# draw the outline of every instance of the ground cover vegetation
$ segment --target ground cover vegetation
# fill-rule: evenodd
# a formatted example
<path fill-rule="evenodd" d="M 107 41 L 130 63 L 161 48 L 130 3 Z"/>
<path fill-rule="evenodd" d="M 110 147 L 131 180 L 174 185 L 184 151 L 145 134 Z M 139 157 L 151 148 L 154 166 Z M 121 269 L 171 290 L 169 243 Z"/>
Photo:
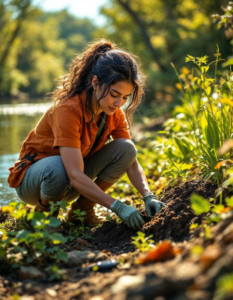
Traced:
<path fill-rule="evenodd" d="M 126 224 L 113 214 L 108 215 L 105 209 L 98 207 L 98 214 L 107 215 L 105 224 L 90 231 L 83 222 L 84 213 L 76 211 L 80 226 L 65 223 L 64 219 L 69 208 L 63 201 L 57 204 L 61 205 L 59 220 L 51 216 L 56 207 L 52 203 L 50 214 L 39 214 L 23 203 L 12 203 L 0 209 L 0 294 L 3 299 L 23 299 L 30 296 L 34 299 L 101 299 L 171 299 L 176 300 L 221 299 L 232 299 L 233 293 L 232 277 L 233 273 L 233 236 L 232 232 L 233 210 L 233 162 L 232 153 L 233 143 L 232 134 L 233 100 L 232 60 L 222 54 L 221 43 L 215 47 L 214 61 L 203 51 L 200 56 L 196 51 L 184 53 L 182 67 L 173 63 L 171 69 L 177 78 L 174 85 L 180 94 L 180 104 L 175 106 L 168 119 L 163 124 L 162 129 L 156 132 L 150 131 L 150 125 L 137 141 L 138 159 L 146 173 L 151 189 L 167 206 L 154 216 L 146 216 L 142 199 L 125 176 L 114 186 L 107 191 L 111 196 L 139 209 L 142 216 L 146 223 L 139 233 L 129 229 Z M 233 4 L 229 3 L 223 16 L 213 15 L 219 27 L 223 25 L 226 31 L 230 32 L 233 9 Z M 104 259 L 109 261 L 107 273 L 102 273 Z M 55 232 L 61 223 L 66 230 L 62 233 Z M 125 5 L 133 4 L 129 1 L 116 1 Z M 114 270 L 110 270 L 111 264 L 119 263 Z"/>

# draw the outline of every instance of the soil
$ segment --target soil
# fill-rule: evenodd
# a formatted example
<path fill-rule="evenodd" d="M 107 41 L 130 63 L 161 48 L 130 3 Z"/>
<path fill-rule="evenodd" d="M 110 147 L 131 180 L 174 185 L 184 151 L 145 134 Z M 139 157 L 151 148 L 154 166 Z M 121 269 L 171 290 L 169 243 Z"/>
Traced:
<path fill-rule="evenodd" d="M 190 198 L 193 193 L 195 193 L 207 199 L 214 197 L 216 186 L 208 181 L 205 185 L 202 180 L 198 180 L 194 181 L 187 181 L 167 192 L 164 197 L 160 200 L 166 203 L 167 206 L 153 217 L 148 217 L 143 209 L 140 211 L 141 215 L 146 223 L 144 225 L 141 230 L 147 235 L 153 235 L 153 239 L 156 243 L 162 240 L 168 239 L 177 242 L 181 242 L 190 238 L 189 229 L 191 224 L 196 223 L 200 224 L 205 216 L 205 213 L 198 216 L 194 214 L 190 206 Z M 125 223 L 119 223 L 115 220 L 105 222 L 101 227 L 96 229 L 91 235 L 94 239 L 91 243 L 95 244 L 100 249 L 105 249 L 114 253 L 119 253 L 133 251 L 135 250 L 134 246 L 131 242 L 133 236 L 137 236 L 137 231 L 129 229 Z"/>
<path fill-rule="evenodd" d="M 65 251 L 71 251 L 75 250 L 92 252 L 103 249 L 102 253 L 109 259 L 114 259 L 121 263 L 113 270 L 105 273 L 82 270 L 93 263 L 88 260 L 80 266 L 63 263 L 58 263 L 59 270 L 63 270 L 66 274 L 63 280 L 54 281 L 50 279 L 46 267 L 51 266 L 51 261 L 45 267 L 40 264 L 33 267 L 44 274 L 42 278 L 23 277 L 21 271 L 15 270 L 7 275 L 1 272 L 0 281 L 0 299 L 41 300 L 61 299 L 66 300 L 163 300 L 213 300 L 228 300 L 233 299 L 232 289 L 218 297 L 217 291 L 218 283 L 225 275 L 233 272 L 233 210 L 227 212 L 223 220 L 211 228 L 210 238 L 206 239 L 204 235 L 204 231 L 200 231 L 198 236 L 189 236 L 189 224 L 205 222 L 205 215 L 195 216 L 190 207 L 190 197 L 192 193 L 196 193 L 208 199 L 214 196 L 216 186 L 210 183 L 204 184 L 200 179 L 183 183 L 167 191 L 161 199 L 168 205 L 153 217 L 148 217 L 144 210 L 139 211 L 146 222 L 142 229 L 147 235 L 151 233 L 156 242 L 166 239 L 172 240 L 172 247 L 182 250 L 178 252 L 172 258 L 167 256 L 167 260 L 147 261 L 147 264 L 136 264 L 135 261 L 141 254 L 133 249 L 131 242 L 132 236 L 137 235 L 137 231 L 130 230 L 124 223 L 119 223 L 114 220 L 105 222 L 102 226 L 92 231 L 93 240 L 83 241 L 79 239 L 67 245 Z M 31 263 L 27 263 L 26 267 L 32 267 Z"/>

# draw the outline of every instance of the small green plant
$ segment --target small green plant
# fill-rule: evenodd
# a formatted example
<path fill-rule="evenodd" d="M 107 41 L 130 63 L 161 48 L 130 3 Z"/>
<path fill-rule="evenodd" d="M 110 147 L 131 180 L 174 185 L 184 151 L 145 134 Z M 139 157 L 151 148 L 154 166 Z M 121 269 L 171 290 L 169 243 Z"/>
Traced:
<path fill-rule="evenodd" d="M 57 281 L 66 280 L 66 270 L 58 268 L 58 267 L 54 265 L 55 266 L 50 266 L 46 268 L 46 272 L 47 271 L 49 275 L 48 280 L 51 281 Z"/>
<path fill-rule="evenodd" d="M 145 237 L 145 233 L 143 233 L 139 231 L 138 233 L 137 231 L 137 236 L 132 238 L 133 241 L 131 243 L 135 245 L 135 248 L 139 250 L 141 252 L 145 252 L 149 250 L 154 247 L 154 240 L 150 239 L 154 236 L 152 235 L 147 236 L 149 237 Z"/>
<path fill-rule="evenodd" d="M 214 295 L 214 299 L 219 300 L 225 299 L 225 298 L 229 299 L 232 297 L 233 293 L 233 283 L 232 285 L 233 279 L 233 273 L 230 273 L 228 274 L 223 275 L 218 279 L 217 284 L 217 288 Z"/>
<path fill-rule="evenodd" d="M 185 180 L 189 173 L 193 165 L 191 164 L 187 164 L 183 163 L 179 164 L 174 162 L 172 167 L 168 170 L 164 171 L 162 174 L 162 176 L 168 174 L 170 175 L 168 176 L 172 179 L 171 184 L 172 186 L 176 179 L 180 179 Z"/>
<path fill-rule="evenodd" d="M 24 229 L 7 232 L 6 230 L 1 229 L 0 240 L 0 260 L 5 261 L 7 257 L 11 258 L 6 262 L 16 268 L 19 264 L 14 263 L 17 256 L 16 253 L 21 252 L 22 256 L 21 260 L 26 260 L 27 263 L 34 262 L 40 263 L 44 259 L 50 258 L 51 259 L 55 259 L 59 261 L 67 261 L 67 255 L 59 246 L 53 246 L 64 243 L 68 240 L 61 234 L 56 232 L 50 234 L 47 230 L 48 225 L 54 228 L 58 227 L 61 223 L 61 221 L 53 217 L 49 217 L 48 213 L 29 212 L 26 217 L 27 221 L 31 223 L 31 231 Z M 17 203 L 10 203 L 7 209 L 9 212 L 11 208 L 15 208 L 10 212 L 13 217 L 18 219 L 25 218 L 25 213 L 16 209 L 19 204 Z"/>
<path fill-rule="evenodd" d="M 210 209 L 209 201 L 204 198 L 201 196 L 196 194 L 192 194 L 191 199 L 190 197 L 191 207 L 193 209 L 196 215 L 199 215 L 203 213 L 208 213 Z"/>

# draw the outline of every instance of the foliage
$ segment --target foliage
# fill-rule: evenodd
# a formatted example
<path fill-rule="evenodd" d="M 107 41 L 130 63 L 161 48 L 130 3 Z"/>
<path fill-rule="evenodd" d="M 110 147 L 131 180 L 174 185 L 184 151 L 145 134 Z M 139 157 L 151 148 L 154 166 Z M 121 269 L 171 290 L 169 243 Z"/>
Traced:
<path fill-rule="evenodd" d="M 217 288 L 214 295 L 214 299 L 218 300 L 223 299 L 226 297 L 228 299 L 230 299 L 233 294 L 233 284 L 232 286 L 233 278 L 233 273 L 228 273 L 230 274 L 225 274 L 220 277 L 217 282 Z"/>
<path fill-rule="evenodd" d="M 182 163 L 184 164 L 179 164 L 174 162 L 172 167 L 168 170 L 165 171 L 161 174 L 164 175 L 169 174 L 170 176 L 168 177 L 172 178 L 171 185 L 173 184 L 175 180 L 181 178 L 183 180 L 185 180 L 190 171 L 191 167 L 192 169 L 192 164 L 188 164 Z"/>
<path fill-rule="evenodd" d="M 95 27 L 88 19 L 79 19 L 71 15 L 65 10 L 53 13 L 46 13 L 36 7 L 31 0 L 20 0 L 18 1 L 0 1 L 0 15 L 3 22 L 0 23 L 0 38 L 3 42 L 0 46 L 0 62 L 4 59 L 3 64 L 0 68 L 0 85 L 1 95 L 8 95 L 17 94 L 19 90 L 28 93 L 35 95 L 51 92 L 54 88 L 56 79 L 67 72 L 67 66 L 77 53 L 84 49 L 87 43 L 93 39 L 92 35 Z M 30 4 L 25 15 L 25 12 L 16 36 L 10 45 L 9 42 L 19 21 L 22 11 L 22 5 L 24 1 Z M 3 56 L 8 46 L 8 56 Z M 17 14 L 19 17 L 15 18 Z"/>
<path fill-rule="evenodd" d="M 136 249 L 137 249 L 141 252 L 145 252 L 149 250 L 154 247 L 154 240 L 150 239 L 154 236 L 152 235 L 147 236 L 149 237 L 145 237 L 145 233 L 143 233 L 139 231 L 138 233 L 137 231 L 137 235 L 136 237 L 132 237 L 132 244 L 134 244 Z"/>
<path fill-rule="evenodd" d="M 200 215 L 200 214 L 209 212 L 210 208 L 209 205 L 209 201 L 200 196 L 196 194 L 193 194 L 190 199 L 191 203 L 191 207 L 194 211 L 196 215 Z"/>
<path fill-rule="evenodd" d="M 111 0 L 108 5 L 104 5 L 102 12 L 108 19 L 108 26 L 97 31 L 96 35 L 104 35 L 127 48 L 127 49 L 140 57 L 145 71 L 147 75 L 147 85 L 149 92 L 147 94 L 147 101 L 152 101 L 156 99 L 155 110 L 160 109 L 158 103 L 163 104 L 165 101 L 169 103 L 176 97 L 174 87 L 175 77 L 170 72 L 170 64 L 171 60 L 175 65 L 182 65 L 184 56 L 195 49 L 195 56 L 200 56 L 205 52 L 207 56 L 211 56 L 214 51 L 213 39 L 216 43 L 221 44 L 222 53 L 225 57 L 231 54 L 226 40 L 221 31 L 216 30 L 212 25 L 210 15 L 215 13 L 221 10 L 222 0 L 212 1 L 189 0 L 185 1 L 137 0 Z"/>
<path fill-rule="evenodd" d="M 23 260 L 27 263 L 35 262 L 40 263 L 47 259 L 59 261 L 67 261 L 67 257 L 65 252 L 61 248 L 55 245 L 66 243 L 67 239 L 62 234 L 55 232 L 50 233 L 48 230 L 48 226 L 51 228 L 57 228 L 61 223 L 61 221 L 51 216 L 51 213 L 28 212 L 21 207 L 26 205 L 24 204 L 15 202 L 11 202 L 8 207 L 3 207 L 2 210 L 10 213 L 12 217 L 13 217 L 20 221 L 20 225 L 18 230 L 8 232 L 1 228 L 0 241 L 0 260 L 3 261 L 8 257 L 8 262 L 16 268 Z M 30 231 L 24 228 L 25 222 L 28 222 L 31 226 Z M 22 256 L 18 262 L 17 254 L 18 252 L 22 252 Z M 22 219 L 26 219 L 23 224 Z M 53 211 L 54 207 L 53 205 L 51 212 Z M 16 259 L 18 263 L 15 263 Z"/>
<path fill-rule="evenodd" d="M 55 266 L 50 266 L 46 268 L 46 270 L 49 274 L 49 281 L 57 281 L 66 280 L 66 270 L 64 270 L 57 267 L 59 266 L 53 265 Z"/>

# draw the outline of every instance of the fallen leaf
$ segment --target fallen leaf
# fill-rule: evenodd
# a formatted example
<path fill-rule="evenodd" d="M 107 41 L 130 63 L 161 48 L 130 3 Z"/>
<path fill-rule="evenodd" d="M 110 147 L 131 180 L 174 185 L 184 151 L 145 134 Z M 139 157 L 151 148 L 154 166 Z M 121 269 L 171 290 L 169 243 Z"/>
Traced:
<path fill-rule="evenodd" d="M 222 145 L 218 150 L 218 154 L 221 156 L 225 154 L 227 152 L 232 148 L 233 148 L 233 139 L 228 139 L 230 140 L 225 141 Z"/>
<path fill-rule="evenodd" d="M 206 270 L 207 269 L 220 257 L 222 253 L 221 248 L 217 245 L 211 245 L 207 247 L 201 256 L 200 261 L 202 268 Z"/>
<path fill-rule="evenodd" d="M 172 258 L 175 256 L 174 249 L 170 242 L 171 241 L 164 241 L 164 242 L 158 245 L 152 249 L 147 252 L 146 254 L 139 256 L 137 263 L 140 264 L 145 263 L 151 261 L 155 262 L 162 261 Z"/>

